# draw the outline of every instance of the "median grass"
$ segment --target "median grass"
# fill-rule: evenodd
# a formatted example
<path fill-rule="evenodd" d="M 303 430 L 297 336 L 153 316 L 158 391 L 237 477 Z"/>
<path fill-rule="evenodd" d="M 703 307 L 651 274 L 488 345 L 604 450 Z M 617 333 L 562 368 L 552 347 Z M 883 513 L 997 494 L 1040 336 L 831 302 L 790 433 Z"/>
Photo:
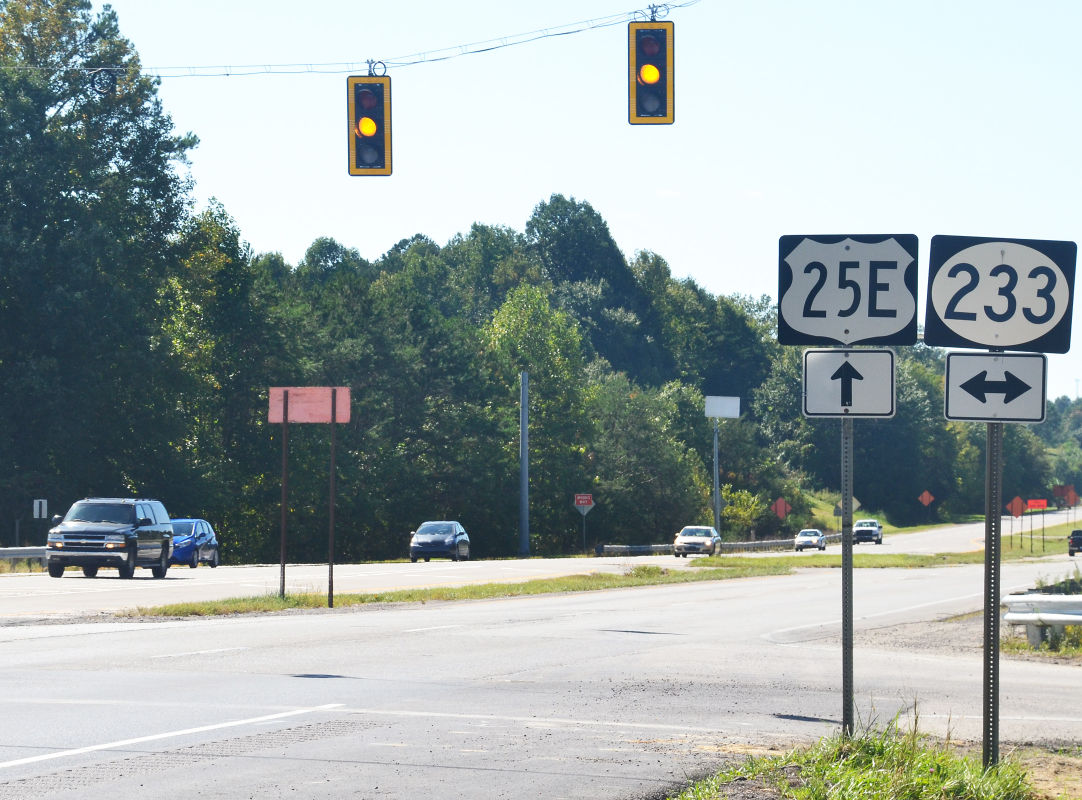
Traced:
<path fill-rule="evenodd" d="M 826 800 L 830 798 L 860 798 L 864 800 L 944 800 L 949 797 L 964 800 L 1035 800 L 1048 795 L 1036 793 L 1028 782 L 1025 768 L 1007 759 L 986 770 L 979 761 L 945 741 L 919 736 L 915 729 L 903 731 L 893 724 L 880 732 L 871 731 L 855 737 L 834 736 L 806 749 L 799 749 L 780 756 L 751 757 L 741 764 L 718 773 L 688 788 L 672 800 L 720 800 L 731 796 L 726 787 L 742 785 L 739 797 L 784 798 L 794 800 Z"/>
<path fill-rule="evenodd" d="M 620 574 L 592 573 L 514 583 L 486 583 L 412 589 L 360 594 L 343 593 L 334 595 L 334 605 L 339 608 L 366 604 L 472 600 L 544 594 L 589 591 L 652 585 L 698 582 L 790 573 L 790 567 L 771 559 L 742 559 L 737 563 L 702 570 L 672 570 L 653 565 L 637 565 Z M 184 603 L 150 607 L 140 607 L 125 613 L 130 616 L 204 616 L 326 607 L 327 597 L 323 592 L 302 594 L 272 595 L 195 603 Z"/>
<path fill-rule="evenodd" d="M 840 555 L 820 555 L 794 554 L 769 558 L 722 556 L 694 560 L 695 569 L 670 569 L 651 564 L 636 565 L 621 573 L 592 573 L 514 583 L 485 583 L 400 590 L 365 594 L 341 593 L 334 596 L 334 605 L 339 608 L 370 604 L 470 600 L 598 590 L 790 574 L 796 568 L 840 568 Z M 283 597 L 275 594 L 137 608 L 120 614 L 128 616 L 160 616 L 167 617 L 210 616 L 325 608 L 327 603 L 326 593 L 290 593 Z M 983 554 L 978 552 L 921 556 L 860 554 L 854 556 L 854 568 L 918 568 L 983 562 Z"/>

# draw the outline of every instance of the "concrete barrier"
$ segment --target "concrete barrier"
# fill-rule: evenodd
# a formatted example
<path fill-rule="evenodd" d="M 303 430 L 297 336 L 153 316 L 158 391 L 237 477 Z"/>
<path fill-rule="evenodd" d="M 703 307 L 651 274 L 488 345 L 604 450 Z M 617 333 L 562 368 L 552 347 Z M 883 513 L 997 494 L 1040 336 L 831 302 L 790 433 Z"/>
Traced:
<path fill-rule="evenodd" d="M 1009 595 L 1003 600 L 1008 609 L 1003 620 L 1009 624 L 1026 624 L 1027 640 L 1031 646 L 1038 647 L 1047 640 L 1049 634 L 1053 632 L 1062 635 L 1066 625 L 1082 625 L 1082 595 L 1063 595 L 1032 593 L 1031 594 Z"/>

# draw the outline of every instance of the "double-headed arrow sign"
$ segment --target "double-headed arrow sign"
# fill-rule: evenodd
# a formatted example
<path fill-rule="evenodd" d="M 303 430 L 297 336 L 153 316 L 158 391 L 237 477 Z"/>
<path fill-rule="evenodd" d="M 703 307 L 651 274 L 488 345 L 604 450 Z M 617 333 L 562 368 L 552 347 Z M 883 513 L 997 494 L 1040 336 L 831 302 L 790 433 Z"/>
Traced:
<path fill-rule="evenodd" d="M 1046 356 L 1038 353 L 971 353 L 953 352 L 947 354 L 946 369 L 945 413 L 947 419 L 977 421 L 1025 422 L 1042 422 L 1045 415 L 1045 386 Z"/>
<path fill-rule="evenodd" d="M 1004 379 L 1000 381 L 988 380 L 988 370 L 982 370 L 980 373 L 960 384 L 960 388 L 967 392 L 982 403 L 986 403 L 986 396 L 990 394 L 1003 394 L 1003 403 L 1008 404 L 1028 391 L 1033 387 L 1009 371 L 1004 371 Z"/>

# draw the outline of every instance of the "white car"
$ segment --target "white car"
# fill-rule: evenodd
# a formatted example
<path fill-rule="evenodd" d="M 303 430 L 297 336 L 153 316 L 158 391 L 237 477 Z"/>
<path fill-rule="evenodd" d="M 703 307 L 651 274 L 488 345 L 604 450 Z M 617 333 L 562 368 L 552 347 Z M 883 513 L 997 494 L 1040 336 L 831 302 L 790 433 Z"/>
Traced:
<path fill-rule="evenodd" d="M 674 542 L 674 554 L 677 558 L 682 556 L 686 558 L 689 553 L 697 553 L 711 555 L 716 555 L 720 550 L 721 537 L 713 527 L 703 526 L 686 526 L 676 534 Z"/>
<path fill-rule="evenodd" d="M 818 529 L 802 529 L 796 536 L 794 540 L 794 550 L 798 552 L 808 548 L 814 548 L 821 551 L 826 549 L 826 538 L 822 531 Z"/>

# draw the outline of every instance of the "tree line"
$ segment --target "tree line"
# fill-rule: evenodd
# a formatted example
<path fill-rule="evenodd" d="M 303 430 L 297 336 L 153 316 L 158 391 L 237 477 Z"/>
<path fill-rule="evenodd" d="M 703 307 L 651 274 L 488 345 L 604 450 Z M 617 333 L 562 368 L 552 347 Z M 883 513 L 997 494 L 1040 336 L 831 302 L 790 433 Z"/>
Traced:
<path fill-rule="evenodd" d="M 839 422 L 802 417 L 800 349 L 777 345 L 773 299 L 711 294 L 691 279 L 675 277 L 661 254 L 644 251 L 626 259 L 590 203 L 556 194 L 539 202 L 521 231 L 478 223 L 441 246 L 419 232 L 373 261 L 329 237 L 315 240 L 296 265 L 273 253 L 253 253 L 223 205 L 195 209 L 183 164 L 197 137 L 177 132 L 111 10 L 93 14 L 88 0 L 0 0 L 0 541 L 10 542 L 16 519 L 29 531 L 32 499 L 46 497 L 59 512 L 84 495 L 133 495 L 160 498 L 174 515 L 206 517 L 218 528 L 225 560 L 234 562 L 277 561 L 281 475 L 281 427 L 267 423 L 269 386 L 339 385 L 352 388 L 351 421 L 337 430 L 336 547 L 340 561 L 403 557 L 410 532 L 424 519 L 457 518 L 468 528 L 476 556 L 505 556 L 518 552 L 519 375 L 530 374 L 530 551 L 554 555 L 582 549 L 581 518 L 571 504 L 574 493 L 590 492 L 597 504 L 587 520 L 588 542 L 651 543 L 668 540 L 684 524 L 712 524 L 712 422 L 704 416 L 704 395 L 738 396 L 743 414 L 719 426 L 725 534 L 733 538 L 787 536 L 811 520 L 810 492 L 836 489 L 839 479 Z M 943 419 L 943 353 L 919 345 L 898 350 L 897 413 L 892 419 L 862 420 L 856 427 L 854 492 L 865 507 L 898 524 L 982 512 L 984 426 Z M 1006 426 L 1004 496 L 1049 496 L 1053 484 L 1082 484 L 1082 404 L 1060 397 L 1040 426 Z M 329 426 L 290 427 L 290 560 L 318 561 L 327 557 Z M 768 507 L 779 496 L 794 510 L 782 521 Z M 929 509 L 916 501 L 925 489 L 938 499 Z"/>

